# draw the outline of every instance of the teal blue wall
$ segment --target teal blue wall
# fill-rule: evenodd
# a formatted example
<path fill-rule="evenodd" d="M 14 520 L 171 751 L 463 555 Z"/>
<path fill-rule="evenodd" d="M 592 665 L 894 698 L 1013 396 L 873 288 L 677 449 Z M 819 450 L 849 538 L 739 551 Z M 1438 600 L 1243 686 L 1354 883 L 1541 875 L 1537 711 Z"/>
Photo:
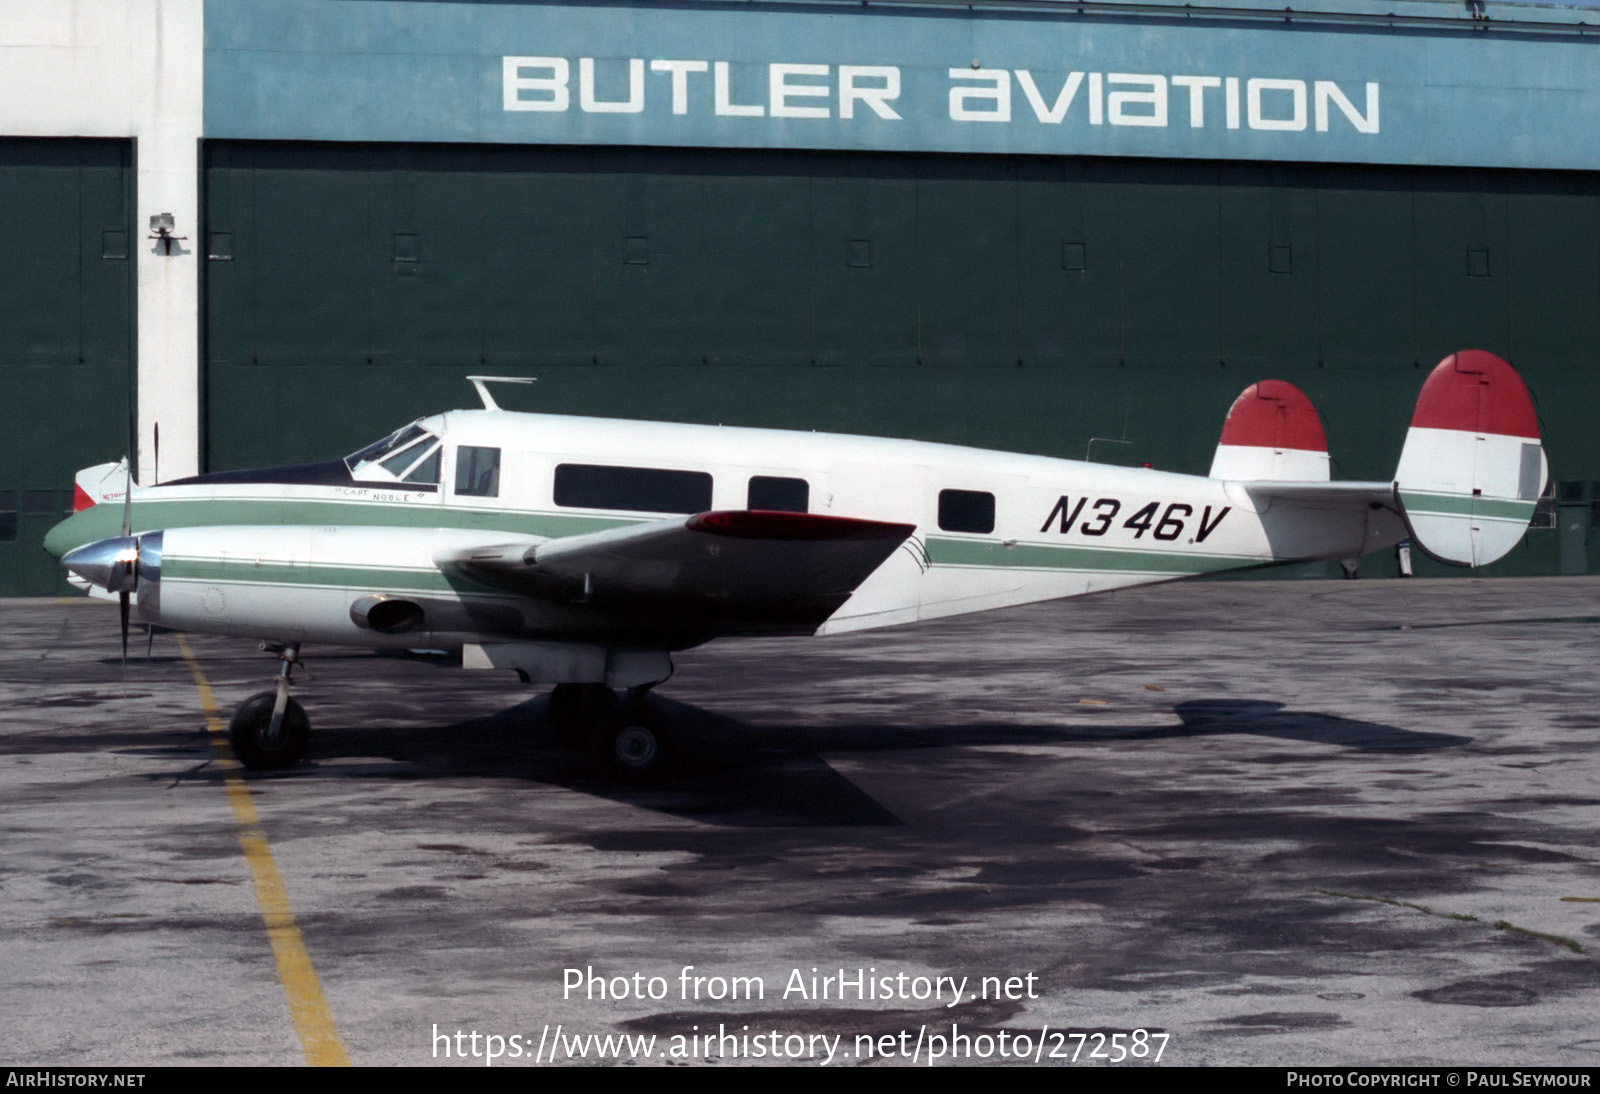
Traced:
<path fill-rule="evenodd" d="M 1273 21 L 871 6 L 671 4 L 418 3 L 401 0 L 207 0 L 204 132 L 214 138 L 364 141 L 419 141 L 888 150 L 1583 169 L 1600 165 L 1600 33 L 1578 34 L 1576 27 L 1536 33 L 1448 19 L 1396 28 L 1309 20 Z M 506 110 L 504 62 L 506 56 L 559 58 L 568 66 L 566 110 Z M 853 118 L 840 118 L 838 83 L 842 64 L 892 67 L 902 85 L 889 120 L 858 104 Z M 1298 81 L 1307 98 L 1301 131 L 1251 129 L 1248 104 L 1250 79 Z M 950 88 L 967 85 L 974 65 L 1002 73 L 1011 98 L 1009 121 L 958 121 L 951 118 Z M 1160 77 L 1168 95 L 1166 125 L 1113 124 L 1108 96 L 1137 86 L 1112 80 L 1117 73 Z M 772 117 L 771 64 L 825 65 L 825 74 L 793 76 L 789 82 L 824 88 L 821 97 L 795 97 L 789 105 L 824 109 L 828 117 Z M 1366 87 L 1377 85 L 1377 132 L 1361 132 L 1334 106 L 1321 133 L 1315 119 L 1316 81 L 1332 81 L 1367 119 Z M 594 97 L 614 102 L 629 98 L 631 57 L 646 61 L 636 113 L 589 113 L 580 104 L 580 58 L 594 58 Z M 1169 81 L 1187 75 L 1239 80 L 1239 128 L 1228 127 L 1224 87 L 1202 88 L 1203 124 L 1194 125 L 1189 88 Z M 1077 71 L 1083 82 L 1059 124 L 1039 121 L 1017 71 L 1025 70 L 1048 105 Z M 686 75 L 684 113 L 674 113 L 670 74 L 650 71 L 651 60 L 701 60 L 708 71 Z M 730 102 L 762 108 L 761 116 L 718 115 L 713 100 L 714 64 L 728 62 Z M 1261 87 L 1261 121 L 1293 121 L 1294 90 Z M 1104 113 L 1095 125 L 1089 106 L 1098 79 Z M 1129 103 L 1121 120 L 1136 121 L 1155 107 Z M 556 93 L 524 89 L 517 99 L 552 102 Z"/>

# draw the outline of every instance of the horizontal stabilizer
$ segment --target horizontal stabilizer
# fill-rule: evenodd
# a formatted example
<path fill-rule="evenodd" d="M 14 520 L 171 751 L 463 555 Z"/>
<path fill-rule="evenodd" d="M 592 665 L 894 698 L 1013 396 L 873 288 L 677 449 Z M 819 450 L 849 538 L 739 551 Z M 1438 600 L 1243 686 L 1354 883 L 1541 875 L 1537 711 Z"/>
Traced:
<path fill-rule="evenodd" d="M 1240 483 L 1256 502 L 1259 510 L 1266 509 L 1271 501 L 1278 500 L 1302 506 L 1339 509 L 1382 508 L 1397 510 L 1393 483 L 1352 481 L 1330 482 L 1292 482 L 1262 480 Z"/>
<path fill-rule="evenodd" d="M 1479 567 L 1502 557 L 1518 543 L 1529 524 L 1548 475 L 1534 405 L 1522 380 L 1507 362 L 1487 351 L 1463 350 L 1448 357 L 1432 370 L 1421 391 L 1396 473 L 1396 491 L 1415 545 L 1438 562 Z"/>
<path fill-rule="evenodd" d="M 1209 476 L 1216 479 L 1255 481 L 1328 481 L 1330 477 L 1328 449 L 1320 419 L 1308 397 L 1295 386 L 1280 380 L 1263 380 L 1247 388 L 1236 400 L 1227 414 Z"/>

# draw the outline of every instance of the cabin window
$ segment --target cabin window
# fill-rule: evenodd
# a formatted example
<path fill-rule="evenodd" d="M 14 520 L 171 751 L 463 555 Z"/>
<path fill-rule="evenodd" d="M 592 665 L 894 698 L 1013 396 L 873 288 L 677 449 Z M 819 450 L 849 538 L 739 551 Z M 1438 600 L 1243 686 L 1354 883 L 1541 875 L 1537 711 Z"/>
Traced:
<path fill-rule="evenodd" d="M 18 498 L 17 492 L 13 490 L 0 490 L 0 542 L 16 540 L 18 532 L 17 502 Z"/>
<path fill-rule="evenodd" d="M 769 476 L 751 476 L 748 486 L 747 509 L 754 510 L 800 512 L 809 512 L 809 486 L 806 480 L 796 478 Z"/>
<path fill-rule="evenodd" d="M 710 510 L 712 501 L 712 476 L 708 473 L 665 469 L 573 464 L 557 465 L 554 481 L 554 501 L 558 506 L 569 507 L 671 513 L 693 513 Z"/>
<path fill-rule="evenodd" d="M 976 533 L 992 533 L 995 525 L 995 499 L 993 493 L 965 490 L 947 489 L 940 492 L 938 502 L 938 527 L 946 531 Z"/>
<path fill-rule="evenodd" d="M 455 480 L 455 494 L 462 496 L 485 497 L 497 497 L 500 462 L 500 449 L 495 447 L 462 446 L 457 449 Z"/>

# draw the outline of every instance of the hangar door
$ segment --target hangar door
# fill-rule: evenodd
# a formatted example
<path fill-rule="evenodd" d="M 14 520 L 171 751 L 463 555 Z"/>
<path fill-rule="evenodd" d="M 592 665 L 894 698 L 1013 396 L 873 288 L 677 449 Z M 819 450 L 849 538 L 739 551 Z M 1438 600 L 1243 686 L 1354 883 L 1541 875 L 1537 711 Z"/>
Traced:
<path fill-rule="evenodd" d="M 7 272 L 0 302 L 0 457 L 0 596 L 37 595 L 66 590 L 59 565 L 40 549 L 45 530 L 72 510 L 73 473 L 81 467 L 121 457 L 127 449 L 133 381 L 133 261 L 131 144 L 125 141 L 0 139 L 0 207 L 8 211 L 6 229 L 0 236 L 0 263 Z"/>
<path fill-rule="evenodd" d="M 536 375 L 534 387 L 506 391 L 506 405 L 554 412 L 878 433 L 1084 458 L 1204 473 L 1226 408 L 1248 383 L 1270 376 L 1300 384 L 1323 412 L 1341 476 L 1378 479 L 1390 473 L 1425 369 L 1459 347 L 1493 348 L 1521 367 L 1547 416 L 1557 476 L 1600 480 L 1600 445 L 1577 420 L 1596 392 L 1590 363 L 1600 357 L 1600 188 L 1592 176 L 1304 165 L 725 150 L 211 143 L 206 154 L 207 465 L 216 470 L 346 453 L 419 414 L 475 403 L 464 374 Z"/>

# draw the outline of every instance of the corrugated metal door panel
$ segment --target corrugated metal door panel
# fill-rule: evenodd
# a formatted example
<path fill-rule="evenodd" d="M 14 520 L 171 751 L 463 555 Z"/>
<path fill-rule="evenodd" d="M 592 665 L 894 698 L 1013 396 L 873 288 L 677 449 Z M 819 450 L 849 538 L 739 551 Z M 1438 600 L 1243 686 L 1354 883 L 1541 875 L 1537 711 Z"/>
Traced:
<path fill-rule="evenodd" d="M 1083 225 L 1082 249 L 1066 247 L 1075 240 L 1063 240 L 1062 263 L 1082 266 L 1082 272 L 1069 282 L 1064 304 L 1067 324 L 1078 332 L 1074 341 L 1083 364 L 1094 367 L 1123 368 L 1127 363 L 1125 275 L 1123 253 L 1128 244 L 1123 225 L 1123 184 L 1109 164 L 1091 162 L 1078 169 L 1076 180 L 1069 183 L 1065 201 L 1077 204 Z"/>
<path fill-rule="evenodd" d="M 254 245 L 256 171 L 247 166 L 233 166 L 230 146 L 223 146 L 215 155 L 205 181 L 206 232 L 204 278 L 207 321 L 205 354 L 213 367 L 252 363 L 256 358 L 255 284 L 258 272 L 258 253 Z"/>
<path fill-rule="evenodd" d="M 1600 181 L 1591 176 L 1573 180 L 1567 193 L 1510 193 L 1507 198 L 1507 251 L 1505 264 L 1511 281 L 1513 322 L 1510 354 L 1514 361 L 1525 360 L 1547 369 L 1587 369 L 1592 367 L 1596 345 L 1600 345 Z"/>
<path fill-rule="evenodd" d="M 368 186 L 368 233 L 371 360 L 374 365 L 467 368 L 477 370 L 481 364 L 484 327 L 482 284 L 484 257 L 491 247 L 483 222 L 482 176 L 468 163 L 462 171 L 410 170 L 370 171 Z M 497 238 L 493 250 L 504 245 Z"/>
<path fill-rule="evenodd" d="M 811 184 L 811 293 L 812 355 L 817 365 L 853 368 L 915 366 L 917 355 L 919 228 L 914 158 L 859 154 L 820 162 Z M 865 382 L 852 377 L 835 383 Z"/>
<path fill-rule="evenodd" d="M 318 368 L 337 363 L 365 363 L 371 352 L 374 261 L 369 242 L 372 216 L 371 174 L 363 171 L 273 167 L 255 171 L 252 225 L 235 260 L 253 261 L 257 269 L 253 310 L 256 335 L 252 363 L 270 368 L 301 367 Z"/>
<path fill-rule="evenodd" d="M 5 292 L 0 295 L 0 355 L 7 365 L 63 366 L 79 364 L 82 351 L 83 289 L 80 272 L 83 244 L 80 222 L 85 168 L 66 147 L 4 144 L 9 153 L 0 168 L 0 206 L 14 213 L 8 219 L 3 246 L 8 253 L 7 269 L 25 268 L 28 276 L 7 278 Z"/>
<path fill-rule="evenodd" d="M 59 565 L 41 550 L 42 535 L 70 509 L 74 471 L 119 456 L 127 449 L 133 346 L 131 315 L 135 248 L 150 246 L 132 230 L 131 146 L 122 140 L 0 140 L 0 202 L 14 213 L 0 245 L 0 266 L 9 272 L 0 302 L 0 438 L 0 596 L 49 594 L 66 590 Z"/>
<path fill-rule="evenodd" d="M 1013 170 L 978 161 L 970 163 L 953 159 L 932 163 L 919 180 L 917 191 L 918 240 L 919 358 L 926 365 L 1014 367 L 1018 358 L 1018 213 Z"/>
<path fill-rule="evenodd" d="M 622 200 L 597 226 L 602 251 L 595 267 L 595 308 L 598 330 L 596 351 L 601 364 L 640 364 L 681 365 L 700 362 L 695 348 L 706 316 L 703 291 L 704 265 L 701 218 L 713 214 L 702 207 L 702 185 L 696 175 L 677 173 L 655 175 L 639 168 L 618 174 Z"/>
<path fill-rule="evenodd" d="M 1591 175 L 1569 180 L 1565 192 L 1508 194 L 1507 266 L 1511 281 L 1513 329 L 1508 357 L 1529 382 L 1537 402 L 1551 468 L 1558 478 L 1600 477 L 1594 442 L 1594 407 L 1600 403 L 1600 377 L 1594 366 L 1600 351 L 1600 180 Z M 1561 397 L 1547 397 L 1558 390 Z"/>
<path fill-rule="evenodd" d="M 597 169 L 593 152 L 549 155 L 547 172 L 529 171 L 525 156 L 514 160 L 501 149 L 498 156 L 485 158 L 480 211 L 484 244 L 480 255 L 483 335 L 482 353 L 489 371 L 536 375 L 552 365 L 594 364 L 596 337 L 595 277 L 601 260 L 621 261 L 621 241 L 603 239 L 598 225 L 619 216 L 620 182 Z"/>
<path fill-rule="evenodd" d="M 1272 184 L 1265 177 L 1253 185 L 1224 185 L 1220 190 L 1220 277 L 1224 312 L 1221 357 L 1229 370 L 1237 369 L 1250 376 L 1275 376 L 1289 370 L 1314 368 L 1318 360 L 1316 210 L 1313 193 Z"/>
<path fill-rule="evenodd" d="M 1386 177 L 1386 185 L 1363 186 L 1360 179 L 1341 179 L 1316 191 L 1317 215 L 1315 242 L 1318 258 L 1318 310 L 1321 359 L 1327 369 L 1394 368 L 1415 360 L 1412 197 L 1400 179 Z"/>
<path fill-rule="evenodd" d="M 810 201 L 811 182 L 807 176 L 764 174 L 744 179 L 709 173 L 702 178 L 701 200 L 704 211 L 698 240 L 702 278 L 701 315 L 695 346 L 705 364 L 739 366 L 801 366 L 810 364 L 811 326 L 810 278 L 813 247 Z"/>
<path fill-rule="evenodd" d="M 1016 278 L 1016 331 L 1018 364 L 1028 368 L 1062 368 L 1078 361 L 1077 333 L 1068 320 L 1066 302 L 1069 291 L 1080 283 L 1084 274 L 1081 202 L 1069 188 L 1061 162 L 1052 160 L 1038 163 L 1022 163 L 1015 166 Z M 1074 245 L 1076 249 L 1070 270 L 1065 255 Z"/>
<path fill-rule="evenodd" d="M 1419 180 L 1413 192 L 1417 351 L 1424 369 L 1461 347 L 1507 347 L 1511 328 L 1509 313 L 1511 271 L 1506 267 L 1505 202 L 1497 175 L 1470 175 L 1444 180 Z"/>
<path fill-rule="evenodd" d="M 1221 298 L 1219 271 L 1220 223 L 1215 168 L 1201 172 L 1192 167 L 1161 164 L 1130 168 L 1131 181 L 1120 188 L 1123 359 L 1129 368 L 1217 368 L 1222 357 Z"/>
<path fill-rule="evenodd" d="M 1113 198 L 1113 191 L 1085 182 L 1083 165 L 1069 161 L 1037 161 L 1017 165 L 1016 210 L 1018 245 L 1018 355 L 1024 367 L 1116 366 L 1120 353 L 1120 334 L 1117 322 L 1118 268 L 1114 217 L 1108 217 L 1102 207 Z"/>

